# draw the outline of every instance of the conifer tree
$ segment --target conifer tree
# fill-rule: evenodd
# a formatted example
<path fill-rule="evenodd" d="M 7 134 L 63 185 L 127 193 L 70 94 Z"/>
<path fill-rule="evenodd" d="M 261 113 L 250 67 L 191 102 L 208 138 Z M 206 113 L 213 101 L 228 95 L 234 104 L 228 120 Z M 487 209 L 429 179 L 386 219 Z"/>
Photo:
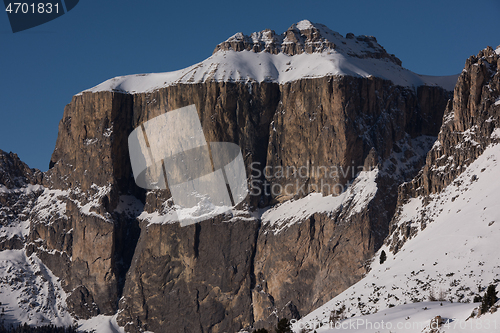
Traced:
<path fill-rule="evenodd" d="M 291 326 L 288 320 L 289 319 L 283 318 L 281 320 L 280 319 L 276 328 L 276 333 L 293 333 Z"/>
<path fill-rule="evenodd" d="M 380 264 L 382 264 L 386 261 L 387 257 L 386 253 L 383 249 L 380 255 Z"/>
<path fill-rule="evenodd" d="M 497 295 L 496 286 L 494 285 L 489 285 L 485 294 L 485 295 L 482 300 L 481 311 L 481 313 L 485 313 L 496 303 L 497 299 Z"/>

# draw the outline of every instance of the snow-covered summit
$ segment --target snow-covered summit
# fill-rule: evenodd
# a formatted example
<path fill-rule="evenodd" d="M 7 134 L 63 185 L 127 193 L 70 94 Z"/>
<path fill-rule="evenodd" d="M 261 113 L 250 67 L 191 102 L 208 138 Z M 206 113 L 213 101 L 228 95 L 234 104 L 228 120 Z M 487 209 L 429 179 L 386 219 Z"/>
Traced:
<path fill-rule="evenodd" d="M 392 54 L 388 54 L 382 46 L 378 44 L 375 37 L 363 35 L 355 36 L 351 33 L 348 33 L 345 38 L 338 33 L 331 30 L 323 24 L 312 23 L 306 19 L 292 25 L 292 26 L 282 34 L 278 35 L 272 30 L 267 29 L 259 32 L 254 32 L 249 37 L 240 32 L 232 36 L 224 42 L 220 44 L 215 48 L 214 53 L 224 50 L 240 51 L 244 50 L 256 52 L 266 52 L 274 54 L 281 53 L 292 55 L 329 51 L 335 50 L 335 52 L 346 56 L 362 58 L 386 59 L 400 66 L 402 62 Z"/>
<path fill-rule="evenodd" d="M 89 92 L 110 91 L 128 93 L 138 93 L 151 92 L 166 87 L 179 84 L 192 84 L 208 82 L 272 82 L 283 84 L 301 79 L 319 78 L 329 76 L 377 77 L 392 81 L 394 84 L 406 87 L 415 87 L 423 85 L 440 86 L 449 91 L 453 91 L 458 75 L 442 77 L 422 76 L 401 67 L 401 61 L 393 55 L 387 53 L 373 36 L 355 36 L 349 33 L 345 37 L 321 24 L 316 24 L 303 20 L 291 26 L 287 31 L 280 35 L 271 30 L 265 30 L 253 33 L 249 37 L 239 32 L 217 46 L 212 56 L 201 62 L 184 69 L 172 72 L 122 76 L 111 79 L 85 91 Z"/>

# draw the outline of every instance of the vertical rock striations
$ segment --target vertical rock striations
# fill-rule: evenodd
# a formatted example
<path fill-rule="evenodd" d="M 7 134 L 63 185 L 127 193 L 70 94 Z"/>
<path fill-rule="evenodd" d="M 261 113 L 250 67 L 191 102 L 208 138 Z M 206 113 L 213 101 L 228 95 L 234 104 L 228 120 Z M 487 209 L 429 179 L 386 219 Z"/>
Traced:
<path fill-rule="evenodd" d="M 371 198 L 356 193 L 337 207 L 331 206 L 330 211 L 314 213 L 289 226 L 277 226 L 264 218 L 259 234 L 255 262 L 256 286 L 253 290 L 254 318 L 257 327 L 273 328 L 280 317 L 299 318 L 335 296 L 359 280 L 366 271 L 365 264 L 381 245 L 388 232 L 388 227 L 396 205 L 398 185 L 412 178 L 423 164 L 425 155 L 435 138 L 449 93 L 439 88 L 420 87 L 416 92 L 377 78 L 363 79 L 348 77 L 327 77 L 320 79 L 295 81 L 281 86 L 281 101 L 273 119 L 266 166 L 272 171 L 284 166 L 299 168 L 306 165 L 313 167 L 326 167 L 327 172 L 320 174 L 311 172 L 306 176 L 268 177 L 271 190 L 274 183 L 287 188 L 296 195 L 275 196 L 271 193 L 272 202 L 281 202 L 303 196 L 299 188 L 307 188 L 325 195 L 336 194 L 362 185 L 351 183 L 359 171 L 376 167 L 379 171 L 375 180 L 376 192 Z M 337 177 L 330 177 L 331 167 L 339 167 L 340 171 Z"/>
<path fill-rule="evenodd" d="M 138 233 L 137 223 L 133 214 L 120 212 L 120 207 L 123 196 L 136 194 L 139 198 L 141 194 L 133 185 L 130 175 L 131 171 L 126 143 L 127 135 L 132 129 L 132 96 L 105 92 L 100 94 L 78 94 L 65 109 L 63 117 L 59 125 L 59 134 L 50 164 L 50 168 L 45 175 L 44 185 L 48 188 L 40 198 L 32 214 L 30 233 L 31 243 L 28 251 L 35 251 L 51 270 L 64 279 L 64 287 L 69 291 L 68 306 L 78 317 L 85 318 L 102 313 L 107 314 L 115 313 L 123 282 L 123 276 L 129 265 Z"/>

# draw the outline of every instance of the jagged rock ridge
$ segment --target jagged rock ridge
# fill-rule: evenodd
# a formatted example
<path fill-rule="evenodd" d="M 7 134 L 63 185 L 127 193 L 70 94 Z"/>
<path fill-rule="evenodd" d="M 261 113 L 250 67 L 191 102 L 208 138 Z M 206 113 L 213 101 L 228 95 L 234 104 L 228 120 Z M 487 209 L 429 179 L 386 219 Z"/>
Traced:
<path fill-rule="evenodd" d="M 465 67 L 458 80 L 455 89 L 453 101 L 448 102 L 445 112 L 441 129 L 437 140 L 427 156 L 425 165 L 416 178 L 400 187 L 398 207 L 410 199 L 421 196 L 425 198 L 432 194 L 440 192 L 464 171 L 466 167 L 477 159 L 490 144 L 498 142 L 499 138 L 497 132 L 500 127 L 500 103 L 498 102 L 500 94 L 500 47 L 495 50 L 488 46 L 476 56 L 471 56 L 466 62 Z M 409 227 L 410 223 L 398 223 L 400 217 L 396 215 L 392 224 L 391 237 L 388 241 L 391 245 L 391 250 L 397 252 L 404 242 L 418 231 L 415 226 Z M 422 216 L 419 225 L 423 228 L 433 219 L 428 216 Z"/>
<path fill-rule="evenodd" d="M 386 59 L 400 66 L 402 63 L 395 55 L 387 53 L 383 47 L 377 43 L 376 37 L 363 35 L 355 36 L 351 33 L 348 33 L 345 38 L 338 33 L 331 30 L 323 24 L 314 24 L 307 20 L 304 20 L 292 25 L 286 32 L 278 35 L 272 30 L 267 29 L 259 32 L 255 32 L 248 36 L 240 32 L 232 36 L 224 42 L 220 44 L 215 48 L 214 53 L 221 51 L 241 51 L 245 50 L 255 52 L 265 52 L 273 54 L 283 53 L 291 56 L 304 53 L 312 54 L 311 53 L 327 51 L 334 51 L 350 57 L 367 58 Z"/>

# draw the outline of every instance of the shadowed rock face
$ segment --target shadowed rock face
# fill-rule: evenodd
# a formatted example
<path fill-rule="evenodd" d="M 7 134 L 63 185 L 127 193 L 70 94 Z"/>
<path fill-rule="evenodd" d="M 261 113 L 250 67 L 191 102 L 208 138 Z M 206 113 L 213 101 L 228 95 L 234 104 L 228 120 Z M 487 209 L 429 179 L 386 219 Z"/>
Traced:
<path fill-rule="evenodd" d="M 51 205 L 62 204 L 65 209 L 61 214 L 51 213 L 48 218 L 40 220 L 37 214 L 47 209 L 41 205 L 36 206 L 32 214 L 30 236 L 32 243 L 28 250 L 35 251 L 51 270 L 63 278 L 63 285 L 70 293 L 67 302 L 70 309 L 79 317 L 85 318 L 102 313 L 106 314 L 115 313 L 123 284 L 122 277 L 130 262 L 132 253 L 129 247 L 136 244 L 138 227 L 135 218 L 114 212 L 119 202 L 120 194 L 135 194 L 140 196 L 130 179 L 130 166 L 127 149 L 123 144 L 131 127 L 131 117 L 132 97 L 125 95 L 116 95 L 112 93 L 104 93 L 89 99 L 82 96 L 75 96 L 72 102 L 65 109 L 63 117 L 59 125 L 59 134 L 49 169 L 45 174 L 44 185 L 52 191 L 53 198 L 45 198 Z"/>
<path fill-rule="evenodd" d="M 86 318 L 100 313 L 109 314 L 115 313 L 118 308 L 118 300 L 122 295 L 126 272 L 129 268 L 141 231 L 136 217 L 142 210 L 124 213 L 120 207 L 122 197 L 131 196 L 148 211 L 158 210 L 170 196 L 168 191 L 147 194 L 134 184 L 129 160 L 127 139 L 130 132 L 142 123 L 166 111 L 195 103 L 199 111 L 207 141 L 226 141 L 238 143 L 243 150 L 247 166 L 256 160 L 261 164 L 265 164 L 266 152 L 253 147 L 267 147 L 267 130 L 279 96 L 278 84 L 255 84 L 250 90 L 248 86 L 221 83 L 172 87 L 151 94 L 133 95 L 119 94 L 108 92 L 77 95 L 67 107 L 60 123 L 60 133 L 51 161 L 51 169 L 45 174 L 44 185 L 53 191 L 53 197 L 46 199 L 54 205 L 58 203 L 65 206 L 64 214 L 48 214 L 48 218 L 41 221 L 36 218 L 38 212 L 46 208 L 36 206 L 32 214 L 32 220 L 29 251 L 35 251 L 53 271 L 64 279 L 63 284 L 70 293 L 68 300 L 69 308 L 79 317 Z"/>
<path fill-rule="evenodd" d="M 40 204 L 32 211 L 29 251 L 34 251 L 62 281 L 69 294 L 67 303 L 75 315 L 83 318 L 120 311 L 118 322 L 132 332 L 143 330 L 157 331 L 226 332 L 252 326 L 270 328 L 282 317 L 299 317 L 342 291 L 360 279 L 365 270 L 365 263 L 379 247 L 388 232 L 388 225 L 396 204 L 397 186 L 414 175 L 423 162 L 423 157 L 409 148 L 401 153 L 402 147 L 421 135 L 436 135 L 449 93 L 438 87 L 421 87 L 415 90 L 394 86 L 390 81 L 374 78 L 356 78 L 344 76 L 302 80 L 280 85 L 276 83 L 236 83 L 214 82 L 171 86 L 151 93 L 129 94 L 103 92 L 78 94 L 65 109 L 49 170 L 42 181 L 49 191 L 44 200 L 65 205 L 63 212 L 52 212 L 43 219 L 35 218 L 44 209 Z M 145 192 L 134 184 L 130 165 L 127 142 L 128 134 L 139 125 L 161 114 L 191 104 L 196 106 L 207 142 L 227 141 L 237 143 L 242 151 L 248 175 L 259 181 L 258 186 L 295 182 L 295 178 L 259 178 L 265 167 L 306 165 L 369 166 L 379 165 L 378 191 L 360 212 L 351 214 L 352 204 L 348 202 L 329 213 L 316 213 L 276 234 L 274 227 L 249 214 L 249 210 L 291 199 L 275 194 L 249 196 L 239 208 L 239 215 L 225 214 L 195 225 L 181 228 L 178 224 L 150 224 L 138 215 L 145 213 L 162 212 L 169 204 L 170 190 Z M 347 174 L 338 179 L 324 179 L 332 184 L 350 182 L 357 175 Z M 405 174 L 394 170 L 405 158 L 412 161 Z M 324 178 L 311 175 L 300 181 L 315 185 Z M 406 157 L 394 158 L 396 150 Z"/>

